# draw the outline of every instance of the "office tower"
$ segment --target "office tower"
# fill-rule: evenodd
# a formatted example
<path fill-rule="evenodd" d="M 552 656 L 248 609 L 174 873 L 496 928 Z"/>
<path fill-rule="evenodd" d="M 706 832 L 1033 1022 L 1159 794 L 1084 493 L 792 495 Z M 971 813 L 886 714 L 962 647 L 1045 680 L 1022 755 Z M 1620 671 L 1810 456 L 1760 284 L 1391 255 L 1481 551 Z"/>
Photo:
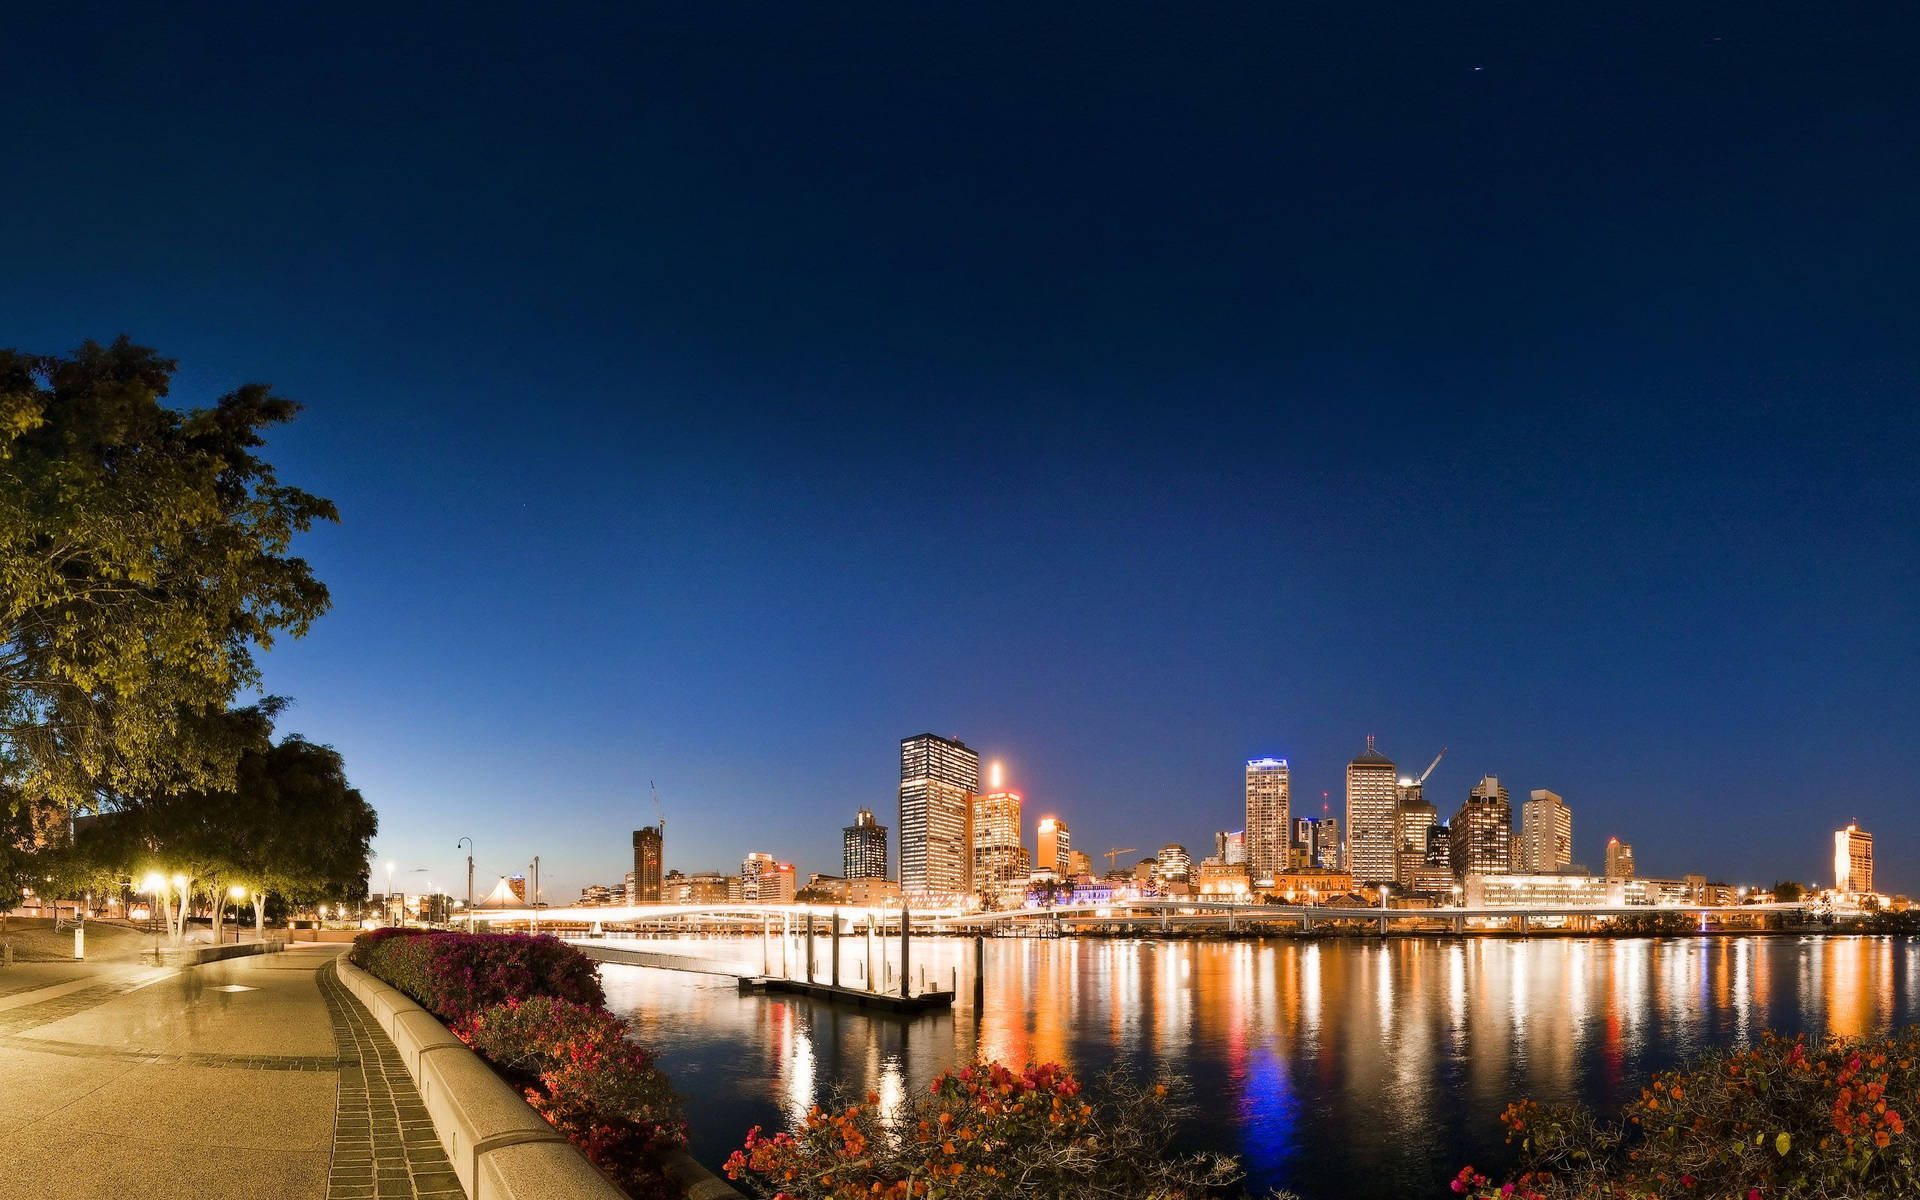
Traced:
<path fill-rule="evenodd" d="M 901 740 L 901 779 L 899 791 L 899 876 L 903 894 L 957 896 L 971 891 L 971 795 L 979 789 L 979 755 L 962 742 L 926 733 Z"/>
<path fill-rule="evenodd" d="M 887 827 L 877 824 L 874 814 L 870 810 L 860 809 L 857 814 L 855 824 L 843 828 L 843 870 L 845 879 L 888 878 L 888 844 Z"/>
<path fill-rule="evenodd" d="M 1605 853 L 1605 877 L 1611 879 L 1631 879 L 1635 877 L 1635 866 L 1632 845 L 1610 836 Z"/>
<path fill-rule="evenodd" d="M 632 832 L 633 865 L 636 891 L 635 903 L 643 904 L 660 903 L 663 898 L 662 892 L 663 828 L 656 826 L 648 826 Z"/>
<path fill-rule="evenodd" d="M 752 903 L 763 902 L 760 885 L 761 877 L 771 871 L 776 859 L 769 853 L 759 852 L 750 852 L 743 860 L 741 866 L 741 897 L 743 902 Z"/>
<path fill-rule="evenodd" d="M 1339 819 L 1326 816 L 1317 821 L 1316 839 L 1319 855 L 1315 865 L 1324 870 L 1339 872 L 1348 869 L 1348 860 L 1346 843 L 1342 835 Z"/>
<path fill-rule="evenodd" d="M 508 878 L 507 885 L 509 890 L 516 900 L 524 904 L 527 899 L 527 884 L 526 877 L 522 874 L 515 874 Z"/>
<path fill-rule="evenodd" d="M 1471 792 L 1450 823 L 1450 861 L 1455 878 L 1462 880 L 1481 875 L 1510 873 L 1512 865 L 1511 807 L 1507 791 L 1494 776 L 1486 776 Z"/>
<path fill-rule="evenodd" d="M 1369 735 L 1365 752 L 1348 763 L 1346 782 L 1346 864 L 1358 885 L 1392 884 L 1396 878 L 1397 830 L 1396 826 L 1397 778 L 1393 761 L 1375 749 L 1373 737 Z"/>
<path fill-rule="evenodd" d="M 1834 834 L 1835 889 L 1848 895 L 1873 892 L 1873 840 L 1871 834 L 1858 829 L 1857 824 L 1850 822 L 1848 826 Z"/>
<path fill-rule="evenodd" d="M 1091 878 L 1093 873 L 1091 860 L 1090 856 L 1081 851 L 1074 850 L 1069 852 L 1069 868 L 1068 875 L 1073 879 Z"/>
<path fill-rule="evenodd" d="M 1244 837 L 1245 859 L 1255 880 L 1269 880 L 1285 870 L 1287 864 L 1290 776 L 1287 760 L 1275 758 L 1247 759 L 1245 779 L 1246 796 Z"/>
<path fill-rule="evenodd" d="M 1215 856 L 1224 864 L 1244 864 L 1246 860 L 1246 839 L 1244 831 L 1220 831 L 1215 834 Z"/>
<path fill-rule="evenodd" d="M 1066 823 L 1053 816 L 1047 816 L 1040 819 L 1037 826 L 1037 849 L 1034 865 L 1036 870 L 1051 870 L 1060 878 L 1068 878 L 1071 873 L 1071 861 L 1070 832 Z"/>
<path fill-rule="evenodd" d="M 1027 859 L 1021 839 L 1022 797 L 1018 792 L 997 790 L 972 797 L 972 833 L 971 862 L 973 887 L 982 888 L 1013 882 L 1027 876 Z M 996 768 L 994 784 L 998 785 L 998 772 Z"/>
<path fill-rule="evenodd" d="M 1159 879 L 1172 882 L 1189 882 L 1192 876 L 1192 861 L 1189 853 L 1183 845 L 1169 844 L 1160 850 L 1157 856 L 1157 873 Z"/>
<path fill-rule="evenodd" d="M 765 904 L 794 904 L 796 893 L 795 870 L 791 863 L 772 863 L 765 866 L 758 878 L 758 902 Z"/>
<path fill-rule="evenodd" d="M 1437 812 L 1434 806 L 1423 799 L 1420 787 L 1416 784 L 1409 788 L 1402 786 L 1396 807 L 1395 850 L 1395 884 L 1404 891 L 1411 888 L 1421 867 L 1425 866 L 1429 830 L 1437 823 Z"/>
<path fill-rule="evenodd" d="M 1290 849 L 1302 857 L 1308 865 L 1318 866 L 1321 858 L 1321 830 L 1318 822 L 1308 817 L 1293 817 L 1290 822 Z"/>
<path fill-rule="evenodd" d="M 1549 874 L 1572 864 L 1571 811 L 1559 795 L 1544 789 L 1534 789 L 1523 807 L 1518 869 L 1523 873 Z"/>

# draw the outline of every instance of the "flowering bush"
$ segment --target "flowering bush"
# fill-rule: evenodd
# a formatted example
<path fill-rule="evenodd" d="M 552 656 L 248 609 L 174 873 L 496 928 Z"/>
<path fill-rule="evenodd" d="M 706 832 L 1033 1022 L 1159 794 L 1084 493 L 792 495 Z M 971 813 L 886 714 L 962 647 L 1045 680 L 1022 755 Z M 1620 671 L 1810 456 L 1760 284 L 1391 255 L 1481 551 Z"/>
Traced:
<path fill-rule="evenodd" d="M 453 1022 L 511 999 L 551 996 L 598 1008 L 604 1007 L 604 994 L 594 963 L 581 952 L 552 936 L 513 934 L 468 934 L 380 928 L 357 936 L 349 960 L 408 995 L 445 1021 Z"/>
<path fill-rule="evenodd" d="M 1543 1107 L 1523 1099 L 1501 1117 L 1522 1158 L 1520 1174 L 1503 1186 L 1466 1167 L 1451 1185 L 1456 1193 L 1527 1200 L 1624 1200 L 1629 1197 L 1732 1197 L 1753 1200 L 1840 1197 L 1880 1200 L 1920 1195 L 1920 1163 L 1904 1122 L 1920 1103 L 1920 1029 L 1909 1029 L 1896 1038 L 1875 1042 L 1833 1040 L 1821 1047 L 1767 1033 L 1756 1047 L 1710 1053 L 1654 1078 L 1614 1121 L 1603 1121 L 1581 1107 Z"/>
<path fill-rule="evenodd" d="M 655 1066 L 652 1054 L 629 1039 L 627 1022 L 589 1005 L 548 996 L 508 1001 L 470 1015 L 453 1026 L 454 1034 L 522 1084 L 528 1102 L 632 1196 L 675 1195 L 665 1187 L 658 1165 L 659 1151 L 685 1146 L 686 1126 L 666 1076 Z"/>
<path fill-rule="evenodd" d="M 1018 1073 L 997 1062 L 940 1075 L 927 1095 L 911 1098 L 889 1114 L 870 1093 L 863 1102 L 811 1110 L 798 1130 L 766 1137 L 757 1126 L 725 1165 L 728 1176 L 766 1195 L 797 1200 L 868 1200 L 1114 1197 L 1185 1200 L 1217 1194 L 1240 1177 L 1235 1160 L 1217 1155 L 1180 1156 L 1169 1151 L 1181 1107 L 1168 1080 L 1145 1084 L 1117 1072 L 1104 1076 L 1089 1094 L 1071 1074 L 1053 1064 L 1033 1065 Z"/>

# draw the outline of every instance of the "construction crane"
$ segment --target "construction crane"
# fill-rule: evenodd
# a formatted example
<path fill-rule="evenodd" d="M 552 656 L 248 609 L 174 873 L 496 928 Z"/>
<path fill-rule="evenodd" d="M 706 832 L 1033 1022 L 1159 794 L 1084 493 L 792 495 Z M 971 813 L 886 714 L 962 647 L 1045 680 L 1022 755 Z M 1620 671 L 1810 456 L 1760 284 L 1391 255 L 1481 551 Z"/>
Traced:
<path fill-rule="evenodd" d="M 662 805 L 657 788 L 653 781 L 649 779 L 649 786 L 656 811 L 657 825 L 660 832 L 662 842 L 664 845 L 664 831 L 665 823 Z"/>
<path fill-rule="evenodd" d="M 1415 781 L 1415 787 L 1421 787 L 1447 752 L 1448 748 L 1443 746 L 1442 750 L 1438 753 L 1434 759 Z"/>
<path fill-rule="evenodd" d="M 1116 860 L 1118 855 L 1136 852 L 1136 848 L 1113 848 L 1103 853 L 1103 857 L 1109 858 L 1109 874 L 1116 868 Z"/>

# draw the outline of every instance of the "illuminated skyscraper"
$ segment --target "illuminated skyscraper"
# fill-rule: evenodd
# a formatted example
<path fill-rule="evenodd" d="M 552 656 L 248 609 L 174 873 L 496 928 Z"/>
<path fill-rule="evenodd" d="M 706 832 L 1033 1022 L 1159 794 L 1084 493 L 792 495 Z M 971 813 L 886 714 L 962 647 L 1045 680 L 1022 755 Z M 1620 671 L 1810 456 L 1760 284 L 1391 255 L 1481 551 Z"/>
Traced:
<path fill-rule="evenodd" d="M 1254 880 L 1270 880 L 1286 869 L 1289 834 L 1290 773 L 1287 761 L 1276 757 L 1247 760 L 1245 778 L 1246 796 L 1244 841 L 1246 861 Z"/>
<path fill-rule="evenodd" d="M 1492 776 L 1485 776 L 1476 786 L 1449 825 L 1451 867 L 1456 878 L 1463 880 L 1474 876 L 1512 873 L 1512 812 L 1507 790 Z"/>
<path fill-rule="evenodd" d="M 982 888 L 1012 882 L 1026 877 L 1028 860 L 1021 841 L 1022 813 L 1022 797 L 1018 792 L 995 790 L 972 797 L 971 837 L 971 862 L 973 887 Z M 999 788 L 999 769 L 996 763 L 993 774 L 993 786 Z"/>
<path fill-rule="evenodd" d="M 1192 877 L 1192 861 L 1189 853 L 1183 845 L 1169 844 L 1159 851 L 1157 857 L 1157 875 L 1160 880 L 1172 882 L 1189 882 Z"/>
<path fill-rule="evenodd" d="M 1535 789 L 1523 806 L 1518 871 L 1531 874 L 1549 874 L 1572 864 L 1571 810 L 1559 795 L 1544 789 Z"/>
<path fill-rule="evenodd" d="M 1373 737 L 1368 736 L 1366 751 L 1348 764 L 1346 780 L 1347 819 L 1346 838 L 1346 864 L 1356 883 L 1363 886 L 1395 883 L 1396 875 L 1398 781 L 1393 761 L 1375 749 Z"/>
<path fill-rule="evenodd" d="M 901 764 L 899 840 L 899 869 L 902 891 L 910 896 L 931 894 L 953 896 L 972 891 L 970 842 L 971 796 L 979 788 L 979 756 L 962 742 L 927 733 L 901 740 Z"/>
<path fill-rule="evenodd" d="M 1070 833 L 1066 823 L 1053 816 L 1041 817 L 1037 825 L 1037 848 L 1034 865 L 1036 870 L 1052 870 L 1062 880 L 1071 876 L 1071 858 Z"/>
<path fill-rule="evenodd" d="M 663 828 L 656 826 L 648 826 L 632 832 L 632 841 L 635 893 L 634 902 L 640 904 L 659 903 L 663 900 L 662 892 Z"/>
<path fill-rule="evenodd" d="M 1437 822 L 1437 809 L 1423 799 L 1419 786 L 1414 785 L 1410 798 L 1403 797 L 1396 806 L 1395 882 L 1402 892 L 1412 888 L 1420 868 L 1426 865 L 1426 849 L 1430 831 Z"/>
<path fill-rule="evenodd" d="M 1606 846 L 1604 872 L 1607 879 L 1631 879 L 1635 877 L 1635 868 L 1633 850 L 1631 845 L 1616 838 L 1610 837 Z"/>
<path fill-rule="evenodd" d="M 871 810 L 860 809 L 854 824 L 843 828 L 843 877 L 847 879 L 888 879 L 888 850 L 887 827 L 878 825 Z"/>
<path fill-rule="evenodd" d="M 1215 834 L 1216 857 L 1224 864 L 1244 864 L 1246 860 L 1246 837 L 1244 831 L 1220 831 Z"/>
<path fill-rule="evenodd" d="M 764 895 L 761 887 L 762 877 L 770 874 L 775 865 L 774 855 L 763 852 L 750 852 L 743 860 L 741 866 L 741 900 L 748 903 L 769 902 L 772 894 L 771 889 Z"/>
<path fill-rule="evenodd" d="M 1850 822 L 1848 826 L 1834 834 L 1835 889 L 1848 895 L 1873 892 L 1873 840 L 1871 834 L 1858 829 L 1856 824 Z"/>

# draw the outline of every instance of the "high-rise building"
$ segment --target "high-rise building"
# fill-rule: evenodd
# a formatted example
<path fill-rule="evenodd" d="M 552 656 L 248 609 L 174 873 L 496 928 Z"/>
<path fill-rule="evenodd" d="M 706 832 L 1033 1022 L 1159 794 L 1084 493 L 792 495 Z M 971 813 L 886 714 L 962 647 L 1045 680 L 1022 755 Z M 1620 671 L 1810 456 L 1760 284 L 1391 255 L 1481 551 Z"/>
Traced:
<path fill-rule="evenodd" d="M 862 809 L 857 812 L 855 824 L 843 828 L 843 869 L 845 879 L 888 878 L 888 840 L 887 827 L 877 824 L 874 814 L 870 810 Z"/>
<path fill-rule="evenodd" d="M 741 866 L 741 901 L 748 903 L 768 902 L 761 892 L 761 877 L 771 871 L 775 863 L 774 855 L 763 852 L 751 852 L 743 858 Z"/>
<path fill-rule="evenodd" d="M 1037 823 L 1037 850 L 1034 863 L 1036 871 L 1052 870 L 1060 879 L 1068 878 L 1071 874 L 1071 859 L 1070 832 L 1066 823 L 1053 816 L 1044 816 Z"/>
<path fill-rule="evenodd" d="M 1348 860 L 1346 843 L 1341 833 L 1339 819 L 1324 815 L 1317 824 L 1318 860 L 1313 864 L 1325 871 L 1338 872 L 1347 870 Z"/>
<path fill-rule="evenodd" d="M 1607 879 L 1631 879 L 1635 877 L 1635 866 L 1632 845 L 1610 836 L 1606 847 L 1604 871 Z"/>
<path fill-rule="evenodd" d="M 1848 826 L 1834 834 L 1835 890 L 1851 895 L 1873 892 L 1873 840 L 1871 834 L 1858 828 L 1856 823 L 1850 822 Z"/>
<path fill-rule="evenodd" d="M 1241 831 L 1220 831 L 1215 833 L 1215 856 L 1224 864 L 1246 864 L 1246 841 L 1245 830 Z"/>
<path fill-rule="evenodd" d="M 1404 892 L 1412 888 L 1418 869 L 1425 865 L 1428 833 L 1437 822 L 1437 812 L 1432 804 L 1424 800 L 1420 787 L 1414 784 L 1410 790 L 1403 786 L 1396 808 L 1395 884 Z"/>
<path fill-rule="evenodd" d="M 1190 882 L 1192 875 L 1192 862 L 1189 852 L 1182 844 L 1168 844 L 1160 850 L 1157 856 L 1157 875 L 1160 880 L 1172 882 Z"/>
<path fill-rule="evenodd" d="M 1074 850 L 1069 852 L 1069 868 L 1068 875 L 1075 879 L 1091 878 L 1093 873 L 1091 857 L 1082 851 Z"/>
<path fill-rule="evenodd" d="M 1246 862 L 1255 881 L 1270 880 L 1286 869 L 1289 838 L 1290 771 L 1286 759 L 1270 758 L 1247 759 L 1245 778 L 1246 797 L 1244 838 Z"/>
<path fill-rule="evenodd" d="M 787 863 L 773 863 L 766 866 L 758 877 L 758 891 L 757 902 L 765 904 L 792 904 L 796 895 L 796 881 L 794 865 Z"/>
<path fill-rule="evenodd" d="M 516 900 L 524 904 L 527 899 L 527 881 L 524 874 L 515 874 L 507 878 L 507 887 Z"/>
<path fill-rule="evenodd" d="M 1517 868 L 1520 873 L 1549 874 L 1572 864 L 1572 823 L 1571 810 L 1559 795 L 1544 789 L 1534 789 L 1523 806 L 1520 845 Z"/>
<path fill-rule="evenodd" d="M 1028 876 L 1027 859 L 1021 839 L 1022 815 L 1022 797 L 1018 792 L 997 790 L 972 797 L 971 862 L 973 886 L 983 888 L 1010 883 Z M 998 786 L 998 769 L 996 764 L 994 784 Z"/>
<path fill-rule="evenodd" d="M 1346 776 L 1347 866 L 1359 886 L 1372 886 L 1396 882 L 1397 821 L 1397 777 L 1393 761 L 1376 750 L 1373 737 L 1368 736 L 1366 750 L 1349 763 Z"/>
<path fill-rule="evenodd" d="M 662 899 L 663 828 L 656 826 L 647 826 L 632 832 L 633 867 L 635 878 L 635 904 L 661 903 Z"/>
<path fill-rule="evenodd" d="M 899 875 L 903 894 L 958 896 L 971 891 L 971 797 L 979 788 L 979 756 L 962 742 L 927 733 L 901 740 L 901 780 L 899 790 Z"/>
<path fill-rule="evenodd" d="M 1512 814 L 1508 792 L 1494 776 L 1485 776 L 1472 791 L 1449 825 L 1451 867 L 1456 878 L 1462 880 L 1479 875 L 1512 873 Z"/>

